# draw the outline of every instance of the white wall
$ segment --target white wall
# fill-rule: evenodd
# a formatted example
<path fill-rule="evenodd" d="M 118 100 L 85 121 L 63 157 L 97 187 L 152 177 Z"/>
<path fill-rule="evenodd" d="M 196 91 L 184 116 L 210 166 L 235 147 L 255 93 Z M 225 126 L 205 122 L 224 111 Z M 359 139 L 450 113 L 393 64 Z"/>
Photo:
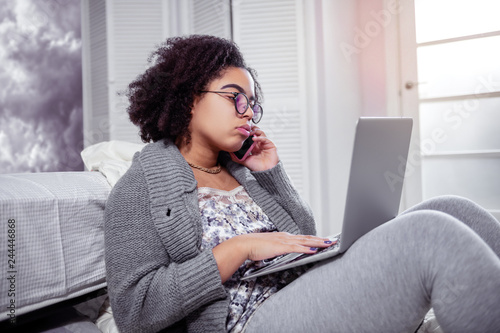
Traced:
<path fill-rule="evenodd" d="M 352 30 L 345 28 L 354 26 L 357 20 L 356 3 L 351 1 L 324 1 L 305 1 L 307 22 L 306 37 L 308 41 L 308 62 L 314 65 L 309 67 L 308 90 L 310 121 L 309 130 L 314 139 L 311 139 L 311 169 L 310 180 L 312 185 L 310 203 L 316 217 L 318 226 L 318 234 L 327 235 L 339 232 L 342 221 L 355 122 L 360 113 L 359 67 L 356 55 L 352 61 L 347 61 L 339 46 L 343 42 L 352 41 Z"/>
<path fill-rule="evenodd" d="M 307 38 L 310 42 L 308 57 L 315 66 L 311 68 L 309 82 L 310 91 L 309 96 L 311 109 L 317 109 L 316 117 L 310 123 L 310 133 L 318 135 L 311 149 L 315 154 L 310 163 L 319 165 L 319 172 L 310 175 L 314 188 L 311 192 L 311 204 L 318 222 L 318 233 L 324 235 L 340 232 L 345 201 L 355 123 L 361 112 L 361 94 L 359 76 L 359 63 L 356 55 L 351 59 L 347 59 L 340 46 L 344 43 L 351 43 L 354 35 L 352 29 L 357 23 L 356 3 L 352 1 L 332 1 L 325 0 L 312 2 L 304 1 L 308 8 L 306 13 L 308 20 Z"/>
<path fill-rule="evenodd" d="M 320 0 L 310 1 L 304 0 L 306 22 L 307 58 L 310 68 L 308 82 L 309 109 L 318 111 L 311 112 L 310 133 L 315 136 L 315 140 L 311 140 L 311 164 L 318 163 L 320 168 L 310 175 L 311 189 L 310 202 L 318 221 L 318 232 L 324 235 L 336 233 L 341 230 L 355 126 L 358 116 L 401 116 L 399 103 L 398 19 L 399 11 L 396 0 L 361 0 L 353 1 L 331 0 Z"/>

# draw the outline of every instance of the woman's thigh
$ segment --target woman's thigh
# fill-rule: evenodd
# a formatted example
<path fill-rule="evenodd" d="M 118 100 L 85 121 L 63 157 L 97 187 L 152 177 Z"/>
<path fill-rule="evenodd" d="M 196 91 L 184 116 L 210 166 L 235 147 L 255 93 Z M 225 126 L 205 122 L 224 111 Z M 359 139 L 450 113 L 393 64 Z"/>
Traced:
<path fill-rule="evenodd" d="M 500 284 L 486 286 L 479 292 L 469 285 L 486 280 L 491 280 L 491 276 L 500 276 L 500 260 L 478 235 L 451 216 L 440 212 L 422 210 L 405 214 L 377 228 L 356 241 L 347 252 L 340 256 L 317 264 L 292 283 L 266 301 L 256 312 L 248 324 L 247 332 L 267 331 L 274 332 L 414 332 L 431 305 L 435 308 L 439 320 L 452 329 L 466 321 L 472 321 L 474 325 L 483 318 L 469 311 L 475 306 L 477 311 L 485 310 L 491 306 L 500 306 L 498 297 L 489 297 Z M 478 297 L 486 298 L 481 306 L 472 304 Z M 491 316 L 486 312 L 486 325 Z M 479 269 L 490 266 L 486 271 Z M 495 313 L 500 317 L 500 312 Z"/>

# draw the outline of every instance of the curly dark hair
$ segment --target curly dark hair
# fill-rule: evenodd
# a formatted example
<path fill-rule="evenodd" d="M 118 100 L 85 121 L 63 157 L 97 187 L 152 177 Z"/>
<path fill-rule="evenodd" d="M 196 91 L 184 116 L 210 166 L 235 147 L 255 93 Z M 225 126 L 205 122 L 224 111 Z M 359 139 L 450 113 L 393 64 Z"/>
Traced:
<path fill-rule="evenodd" d="M 258 102 L 262 97 L 261 89 L 256 79 L 256 72 L 252 69 L 247 67 L 240 51 L 236 44 L 231 41 L 214 36 L 198 35 L 193 35 L 188 37 L 179 37 L 169 38 L 152 53 L 148 59 L 150 66 L 146 71 L 129 84 L 126 94 L 130 101 L 130 105 L 127 110 L 131 121 L 140 128 L 140 136 L 144 142 L 156 141 L 168 138 L 175 142 L 179 138 L 190 140 L 190 134 L 188 128 L 191 118 L 191 111 L 194 101 L 212 80 L 220 77 L 225 69 L 232 67 L 245 68 L 255 81 L 255 97 Z"/>

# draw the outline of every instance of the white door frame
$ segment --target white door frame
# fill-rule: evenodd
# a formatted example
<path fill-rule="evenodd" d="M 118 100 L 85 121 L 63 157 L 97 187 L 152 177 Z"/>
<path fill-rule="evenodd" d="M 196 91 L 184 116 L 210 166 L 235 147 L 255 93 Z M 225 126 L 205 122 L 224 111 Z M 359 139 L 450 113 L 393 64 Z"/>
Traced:
<path fill-rule="evenodd" d="M 404 207 L 410 207 L 422 201 L 422 163 L 420 130 L 419 109 L 417 63 L 417 50 L 415 20 L 415 7 L 414 0 L 398 0 L 401 10 L 398 23 L 399 33 L 399 50 L 400 78 L 399 82 L 400 100 L 400 107 L 404 116 L 413 118 L 413 127 L 412 138 L 409 151 L 406 171 L 404 192 L 405 198 Z"/>

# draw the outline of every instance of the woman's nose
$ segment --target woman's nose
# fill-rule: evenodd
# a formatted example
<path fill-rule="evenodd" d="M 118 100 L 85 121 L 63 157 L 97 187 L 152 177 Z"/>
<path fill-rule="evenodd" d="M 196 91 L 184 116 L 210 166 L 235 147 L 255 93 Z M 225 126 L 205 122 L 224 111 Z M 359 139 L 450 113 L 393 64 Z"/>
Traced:
<path fill-rule="evenodd" d="M 252 108 L 250 104 L 247 104 L 247 107 L 245 111 L 242 115 L 242 117 L 247 117 L 245 118 L 253 119 L 254 113 Z"/>

